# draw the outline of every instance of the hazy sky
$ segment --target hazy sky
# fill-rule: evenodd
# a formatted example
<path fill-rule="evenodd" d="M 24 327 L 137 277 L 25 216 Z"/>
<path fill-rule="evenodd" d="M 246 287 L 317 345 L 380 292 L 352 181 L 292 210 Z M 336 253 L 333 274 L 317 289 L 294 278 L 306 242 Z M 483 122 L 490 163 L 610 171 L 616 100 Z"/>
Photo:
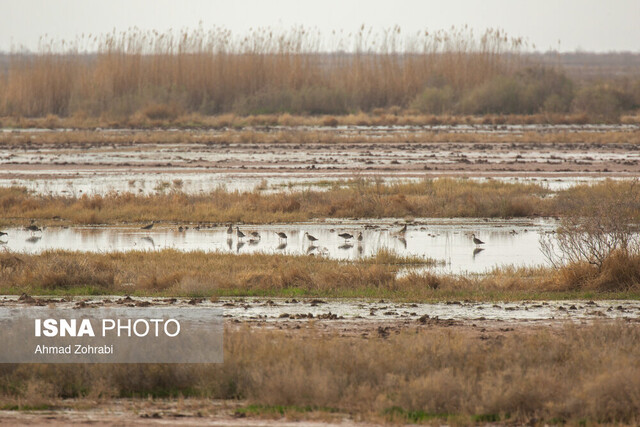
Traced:
<path fill-rule="evenodd" d="M 400 25 L 405 33 L 426 29 L 430 31 L 468 24 L 474 29 L 501 28 L 514 37 L 523 36 L 539 50 L 556 49 L 560 39 L 560 51 L 572 51 L 578 49 L 590 51 L 629 51 L 640 52 L 640 0 L 422 0 L 369 0 L 365 1 L 349 0 L 157 0 L 0 0 L 0 51 L 23 45 L 30 49 L 37 48 L 38 39 L 43 34 L 62 39 L 72 39 L 82 33 L 101 33 L 133 27 L 163 30 L 196 27 L 200 21 L 204 27 L 223 26 L 240 33 L 251 27 L 266 26 L 285 28 L 300 24 L 326 31 L 335 29 L 354 30 L 362 24 L 378 28 Z"/>

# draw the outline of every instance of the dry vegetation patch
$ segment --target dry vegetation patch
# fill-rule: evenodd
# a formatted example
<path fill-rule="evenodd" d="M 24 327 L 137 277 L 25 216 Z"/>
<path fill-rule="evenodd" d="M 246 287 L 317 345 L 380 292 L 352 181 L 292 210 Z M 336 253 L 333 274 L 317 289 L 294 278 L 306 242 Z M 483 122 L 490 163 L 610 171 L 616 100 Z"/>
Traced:
<path fill-rule="evenodd" d="M 341 337 L 337 335 L 315 333 L 313 329 L 295 335 L 258 329 L 227 329 L 225 336 L 225 363 L 212 365 L 1 365 L 0 370 L 0 401 L 25 407 L 60 403 L 60 398 L 87 397 L 107 399 L 115 397 L 166 397 L 189 396 L 216 399 L 242 399 L 244 404 L 239 415 L 305 418 L 304 412 L 316 413 L 324 411 L 350 413 L 353 417 L 377 421 L 472 424 L 485 421 L 514 423 L 574 422 L 635 424 L 640 412 L 640 369 L 637 362 L 640 357 L 640 329 L 634 324 L 613 323 L 588 326 L 567 326 L 559 330 L 518 330 L 505 334 L 479 334 L 466 329 L 442 329 L 422 325 L 384 338 Z"/>
<path fill-rule="evenodd" d="M 597 298 L 600 291 L 605 298 L 618 291 L 617 298 L 633 297 L 640 289 L 640 276 L 634 268 L 639 262 L 637 257 L 623 262 L 614 257 L 608 263 L 615 265 L 599 271 L 588 270 L 581 264 L 572 264 L 559 269 L 502 267 L 483 275 L 442 275 L 429 270 L 438 260 L 399 256 L 386 252 L 356 261 L 339 261 L 316 256 L 187 252 L 166 249 L 159 251 L 138 251 L 101 254 L 61 251 L 49 251 L 36 255 L 0 253 L 0 291 L 5 293 L 68 294 L 128 294 L 180 296 L 210 296 L 243 295 L 361 297 L 402 299 L 415 301 L 460 299 L 495 300 L 566 298 L 568 293 L 590 292 L 588 298 Z"/>
<path fill-rule="evenodd" d="M 426 179 L 420 182 L 384 184 L 380 181 L 356 180 L 336 183 L 326 191 L 297 190 L 264 195 L 258 190 L 245 192 L 217 189 L 206 194 L 190 195 L 177 190 L 150 195 L 120 194 L 69 196 L 49 196 L 35 195 L 22 188 L 0 188 L 0 214 L 5 220 L 20 223 L 29 219 L 50 220 L 54 218 L 71 224 L 106 224 L 151 221 L 224 223 L 265 223 L 302 221 L 316 218 L 461 217 L 516 217 L 557 213 L 552 201 L 544 198 L 550 191 L 538 185 L 479 181 L 444 179 Z"/>

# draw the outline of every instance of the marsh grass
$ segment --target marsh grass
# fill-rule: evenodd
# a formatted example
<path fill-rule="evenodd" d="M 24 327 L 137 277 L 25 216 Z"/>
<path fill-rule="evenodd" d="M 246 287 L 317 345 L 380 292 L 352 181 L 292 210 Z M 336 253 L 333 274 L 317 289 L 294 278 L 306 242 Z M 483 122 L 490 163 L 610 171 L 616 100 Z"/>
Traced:
<path fill-rule="evenodd" d="M 581 125 L 603 122 L 598 117 L 594 118 L 582 112 L 569 112 L 545 111 L 533 114 L 495 114 L 473 115 L 459 113 L 437 114 L 426 114 L 417 109 L 411 108 L 398 111 L 388 107 L 381 115 L 370 112 L 355 112 L 338 115 L 308 115 L 300 113 L 255 114 L 245 115 L 234 113 L 226 113 L 212 116 L 194 112 L 182 112 L 174 118 L 161 120 L 151 119 L 144 114 L 115 118 L 103 115 L 95 117 L 84 114 L 75 114 L 71 116 L 24 117 L 20 116 L 0 117 L 0 125 L 5 128 L 25 129 L 29 128 L 46 129 L 120 129 L 125 128 L 155 130 L 167 128 L 189 130 L 213 129 L 222 130 L 253 130 L 260 127 L 271 126 L 297 127 L 310 126 L 317 128 L 330 127 L 335 131 L 337 126 L 423 126 L 446 125 L 506 125 L 567 124 Z M 636 112 L 631 111 L 621 115 L 619 122 L 628 125 L 640 123 L 640 115 Z M 576 141 L 582 141 L 580 137 L 593 141 L 592 132 L 576 135 L 572 132 L 566 135 Z M 455 141 L 468 141 L 468 139 L 460 140 L 465 134 L 445 132 L 444 135 L 448 135 Z M 447 141 L 437 132 L 426 141 Z M 537 134 L 542 141 L 549 139 L 553 134 L 546 132 Z M 509 135 L 517 140 L 522 138 L 521 134 Z M 476 138 L 484 138 L 482 134 L 475 134 Z M 259 141 L 265 138 L 252 138 Z M 620 132 L 609 132 L 615 135 Z M 310 131 L 302 134 L 310 135 Z"/>
<path fill-rule="evenodd" d="M 435 301 L 469 299 L 476 300 L 639 298 L 640 276 L 635 269 L 640 262 L 636 259 L 623 261 L 602 271 L 583 270 L 588 267 L 571 264 L 559 270 L 544 267 L 532 268 L 502 267 L 481 275 L 453 275 L 437 274 L 427 268 L 437 266 L 437 260 L 399 256 L 388 252 L 382 252 L 372 257 L 356 261 L 340 261 L 320 257 L 265 254 L 239 254 L 187 252 L 166 249 L 159 251 L 138 251 L 109 253 L 105 254 L 61 251 L 49 251 L 34 255 L 0 252 L 0 291 L 6 294 L 89 295 L 124 294 L 202 297 L 234 296 L 378 298 L 419 301 Z"/>
<path fill-rule="evenodd" d="M 514 132 L 460 132 L 456 129 L 409 129 L 405 132 L 376 133 L 372 135 L 365 133 L 342 132 L 341 130 L 298 127 L 283 128 L 276 130 L 261 126 L 244 128 L 243 118 L 237 116 L 238 129 L 227 128 L 218 130 L 177 130 L 169 132 L 157 129 L 133 133 L 125 131 L 118 132 L 86 130 L 78 130 L 25 132 L 0 132 L 0 145 L 7 148 L 18 148 L 43 146 L 82 148 L 91 148 L 135 145 L 144 149 L 146 144 L 203 144 L 209 146 L 229 144 L 311 144 L 320 144 L 389 143 L 398 144 L 401 137 L 403 144 L 427 143 L 533 143 L 542 145 L 555 143 L 562 144 L 637 144 L 640 139 L 640 131 L 636 129 L 618 130 L 609 130 L 605 132 L 595 132 L 587 130 L 550 130 Z M 28 127 L 37 127 L 37 123 L 23 123 Z M 279 120 L 277 116 L 272 118 L 277 126 Z"/>
<path fill-rule="evenodd" d="M 190 195 L 167 183 L 166 188 L 152 195 L 120 194 L 69 196 L 47 196 L 30 194 L 25 188 L 0 188 L 0 215 L 5 222 L 24 223 L 30 219 L 47 220 L 55 218 L 66 223 L 79 224 L 117 224 L 149 221 L 225 223 L 266 223 L 302 221 L 317 218 L 460 217 L 518 217 L 536 215 L 548 215 L 554 213 L 552 201 L 544 197 L 551 192 L 540 185 L 492 181 L 484 182 L 443 178 L 439 179 L 426 179 L 418 182 L 388 183 L 359 179 L 337 183 L 326 191 L 298 190 L 264 194 L 257 190 L 245 192 L 216 189 L 206 194 Z"/>
<path fill-rule="evenodd" d="M 637 364 L 640 353 L 640 328 L 634 325 L 618 323 L 586 326 L 566 326 L 559 329 L 518 330 L 508 333 L 479 333 L 468 329 L 412 327 L 386 338 L 346 337 L 309 328 L 294 335 L 256 328 L 226 328 L 224 339 L 225 363 L 212 365 L 35 365 L 5 364 L 0 367 L 0 401 L 7 405 L 38 406 L 62 403 L 61 398 L 80 397 L 98 399 L 125 397 L 143 398 L 184 397 L 241 400 L 238 415 L 273 418 L 310 418 L 319 413 L 348 413 L 359 419 L 391 422 L 451 423 L 467 425 L 501 421 L 520 424 L 532 421 L 570 423 L 637 423 L 640 410 L 640 375 Z"/>
<path fill-rule="evenodd" d="M 209 295 L 269 292 L 274 293 L 294 290 L 298 293 L 336 293 L 343 289 L 357 290 L 378 289 L 385 291 L 392 291 L 404 283 L 395 279 L 397 271 L 408 266 L 431 266 L 437 264 L 434 260 L 399 256 L 386 252 L 355 262 L 344 262 L 317 257 L 260 254 L 240 255 L 198 252 L 181 252 L 172 250 L 149 252 L 136 251 L 123 253 L 102 254 L 56 251 L 50 251 L 37 255 L 15 254 L 7 252 L 0 254 L 0 269 L 2 273 L 0 289 L 16 288 L 31 292 L 35 289 L 41 289 L 47 292 L 73 292 L 74 288 L 91 289 L 92 293 L 137 292 L 152 294 L 185 295 Z"/>

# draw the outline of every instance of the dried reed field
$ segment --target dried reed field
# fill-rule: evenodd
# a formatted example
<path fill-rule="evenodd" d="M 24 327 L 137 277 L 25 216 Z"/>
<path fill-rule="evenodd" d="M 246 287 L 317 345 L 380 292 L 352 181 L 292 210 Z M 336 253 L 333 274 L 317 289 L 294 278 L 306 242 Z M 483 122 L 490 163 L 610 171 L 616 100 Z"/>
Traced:
<path fill-rule="evenodd" d="M 179 117 L 195 113 L 206 116 L 227 113 L 246 115 L 283 113 L 311 115 L 388 111 L 397 115 L 428 114 L 548 114 L 577 113 L 575 120 L 617 121 L 622 113 L 636 110 L 640 104 L 640 80 L 633 75 L 622 80 L 580 82 L 572 80 L 559 69 L 537 63 L 534 57 L 521 55 L 524 39 L 510 37 L 500 30 L 489 30 L 479 35 L 466 28 L 404 34 L 398 26 L 377 33 L 363 26 L 357 33 L 326 34 L 306 28 L 294 28 L 290 30 L 256 29 L 241 37 L 223 29 L 166 32 L 131 30 L 127 32 L 85 36 L 71 41 L 41 40 L 39 52 L 10 54 L 0 78 L 0 115 L 12 117 L 74 117 L 74 123 L 81 123 L 89 117 L 103 117 L 117 123 L 132 123 L 148 120 L 171 123 Z"/>

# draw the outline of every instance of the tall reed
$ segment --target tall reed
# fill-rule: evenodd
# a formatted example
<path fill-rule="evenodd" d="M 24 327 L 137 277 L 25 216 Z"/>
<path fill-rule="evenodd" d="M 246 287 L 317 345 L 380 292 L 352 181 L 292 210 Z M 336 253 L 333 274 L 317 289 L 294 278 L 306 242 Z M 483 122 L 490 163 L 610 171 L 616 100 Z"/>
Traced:
<path fill-rule="evenodd" d="M 43 39 L 36 54 L 13 53 L 6 71 L 0 74 L 0 115 L 33 116 L 85 114 L 96 116 L 120 117 L 138 112 L 162 117 L 182 112 L 219 113 L 231 111 L 246 114 L 275 112 L 334 113 L 408 105 L 418 92 L 429 86 L 448 86 L 457 92 L 467 91 L 501 74 L 513 72 L 520 62 L 519 51 L 524 41 L 508 37 L 500 30 L 489 30 L 478 36 L 467 28 L 404 34 L 398 26 L 377 33 L 363 26 L 356 33 L 323 35 L 318 31 L 297 27 L 284 32 L 260 27 L 240 36 L 222 28 L 161 32 L 132 29 L 126 32 L 83 36 L 70 43 Z"/>

